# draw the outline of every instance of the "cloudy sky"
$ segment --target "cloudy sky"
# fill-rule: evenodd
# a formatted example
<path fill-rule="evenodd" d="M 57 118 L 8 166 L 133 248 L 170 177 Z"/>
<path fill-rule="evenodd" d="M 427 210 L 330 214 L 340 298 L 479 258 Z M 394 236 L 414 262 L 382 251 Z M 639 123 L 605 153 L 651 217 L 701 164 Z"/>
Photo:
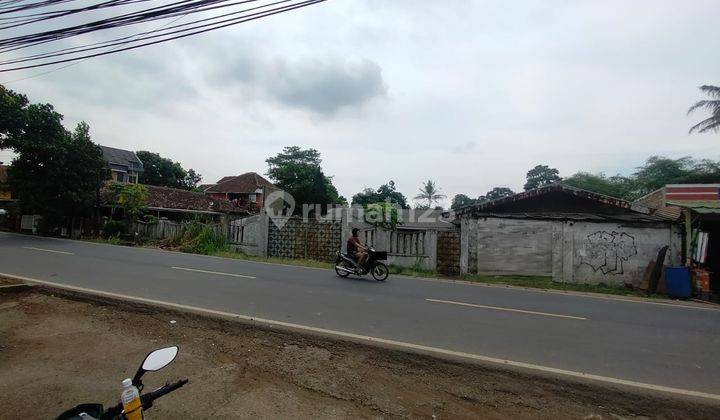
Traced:
<path fill-rule="evenodd" d="M 461 193 L 476 197 L 499 185 L 521 190 L 527 170 L 538 163 L 554 166 L 566 177 L 579 170 L 629 174 L 650 155 L 720 159 L 720 134 L 688 135 L 686 130 L 704 115 L 686 115 L 687 108 L 700 97 L 698 85 L 720 83 L 720 56 L 716 52 L 720 33 L 718 1 L 611 1 L 331 0 L 315 6 L 183 40 L 89 60 L 61 70 L 28 78 L 48 70 L 40 69 L 0 74 L 0 83 L 28 95 L 33 102 L 51 102 L 65 117 L 68 127 L 82 120 L 89 122 L 94 142 L 114 147 L 157 152 L 197 171 L 210 183 L 225 175 L 267 171 L 266 158 L 291 145 L 316 148 L 323 154 L 323 169 L 347 198 L 366 187 L 375 187 L 393 179 L 401 192 L 413 197 L 423 180 L 434 179 L 448 197 Z M 0 160 L 8 160 L 8 153 L 0 151 Z"/>

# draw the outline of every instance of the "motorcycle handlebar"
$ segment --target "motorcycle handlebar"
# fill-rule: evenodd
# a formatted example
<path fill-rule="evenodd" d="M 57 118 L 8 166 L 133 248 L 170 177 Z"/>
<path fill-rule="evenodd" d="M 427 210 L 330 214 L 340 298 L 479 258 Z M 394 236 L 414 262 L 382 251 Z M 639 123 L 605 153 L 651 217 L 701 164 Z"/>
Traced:
<path fill-rule="evenodd" d="M 188 379 L 183 379 L 174 383 L 165 385 L 154 391 L 141 395 L 141 402 L 144 410 L 151 408 L 155 400 L 183 386 L 188 383 Z M 116 419 L 122 412 L 123 408 L 121 403 L 105 411 L 101 418 L 104 419 Z"/>
<path fill-rule="evenodd" d="M 144 409 L 152 408 L 153 401 L 183 386 L 188 383 L 188 379 L 183 379 L 171 384 L 167 384 L 156 390 L 141 396 L 141 401 Z"/>

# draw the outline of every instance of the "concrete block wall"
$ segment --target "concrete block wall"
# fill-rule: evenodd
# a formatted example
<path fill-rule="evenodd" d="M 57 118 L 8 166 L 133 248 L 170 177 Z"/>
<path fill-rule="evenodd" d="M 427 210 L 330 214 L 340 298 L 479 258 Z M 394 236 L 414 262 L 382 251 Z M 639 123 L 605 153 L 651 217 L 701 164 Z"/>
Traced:
<path fill-rule="evenodd" d="M 480 219 L 462 219 L 461 224 L 461 273 L 468 273 L 510 275 L 530 275 L 551 276 L 556 281 L 595 284 L 599 283 L 640 285 L 646 265 L 656 257 L 659 249 L 666 245 L 670 246 L 665 264 L 671 265 L 680 264 L 681 239 L 679 229 L 668 224 L 638 224 L 630 225 L 608 222 L 584 222 L 498 218 Z"/>
<path fill-rule="evenodd" d="M 602 283 L 619 285 L 624 284 L 640 285 L 645 270 L 649 262 L 657 258 L 658 252 L 664 245 L 669 247 L 664 261 L 666 265 L 679 265 L 681 261 L 681 232 L 675 225 L 628 225 L 617 223 L 567 222 L 555 222 L 554 232 L 557 236 L 553 257 L 553 280 L 562 282 L 595 284 Z"/>
<path fill-rule="evenodd" d="M 264 213 L 252 216 L 230 222 L 230 242 L 234 248 L 246 254 L 256 256 L 267 256 L 267 241 L 269 217 Z"/>
<path fill-rule="evenodd" d="M 468 232 L 461 232 L 461 252 L 468 252 L 467 258 L 461 254 L 461 272 L 481 274 L 498 275 L 510 274 L 548 276 L 552 275 L 552 225 L 544 221 L 494 218 L 488 218 L 479 220 L 463 219 L 460 227 Z M 467 243 L 463 244 L 463 237 Z"/>

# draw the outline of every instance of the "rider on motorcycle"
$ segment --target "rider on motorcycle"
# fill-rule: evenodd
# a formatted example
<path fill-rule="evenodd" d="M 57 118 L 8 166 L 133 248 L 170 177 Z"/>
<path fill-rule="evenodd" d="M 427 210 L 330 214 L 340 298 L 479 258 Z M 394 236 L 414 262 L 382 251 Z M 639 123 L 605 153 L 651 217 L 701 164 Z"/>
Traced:
<path fill-rule="evenodd" d="M 368 258 L 368 246 L 361 242 L 358 236 L 359 228 L 352 228 L 352 235 L 347 241 L 347 254 L 359 264 L 359 266 L 363 266 Z"/>

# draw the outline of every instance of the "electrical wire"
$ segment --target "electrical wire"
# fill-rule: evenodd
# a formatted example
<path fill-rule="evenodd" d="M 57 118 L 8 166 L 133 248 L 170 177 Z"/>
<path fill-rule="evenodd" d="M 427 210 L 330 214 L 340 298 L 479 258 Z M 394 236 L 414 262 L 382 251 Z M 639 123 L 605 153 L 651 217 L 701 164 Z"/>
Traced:
<path fill-rule="evenodd" d="M 121 15 L 60 29 L 31 34 L 0 40 L 0 53 L 26 48 L 71 37 L 93 32 L 162 19 L 177 18 L 154 30 L 142 32 L 105 41 L 36 54 L 0 61 L 0 72 L 7 72 L 73 62 L 179 39 L 243 23 L 310 6 L 328 0 L 281 0 L 246 9 L 235 11 L 176 25 L 171 25 L 181 18 L 190 14 L 255 2 L 259 0 L 248 0 L 231 2 L 226 0 L 182 0 L 170 4 Z M 81 53 L 108 48 L 112 49 L 99 52 L 86 54 Z M 128 0 L 117 0 L 113 3 L 128 2 Z M 110 0 L 100 4 L 111 4 Z M 74 55 L 69 58 L 61 58 Z"/>
<path fill-rule="evenodd" d="M 203 22 L 217 20 L 223 17 L 239 14 L 293 1 L 294 0 L 280 0 L 269 4 L 228 13 L 173 26 L 168 26 L 171 22 L 157 29 L 139 33 L 106 41 L 75 47 L 67 48 L 47 53 L 31 55 L 23 58 L 0 61 L 0 66 L 60 56 L 76 54 L 82 52 L 100 49 L 118 45 L 124 45 L 130 42 L 137 42 L 143 39 L 151 39 L 170 35 L 168 34 L 158 34 L 157 33 L 171 30 Z M 171 33 L 177 33 L 184 32 L 211 25 L 207 24 L 175 31 Z M 213 24 L 232 21 L 232 19 L 215 22 Z M 131 40 L 139 36 L 144 36 L 136 40 Z M 247 3 L 245 1 L 235 3 Z M 157 34 L 151 36 L 144 35 Z M 186 14 L 181 16 L 188 16 Z"/>

